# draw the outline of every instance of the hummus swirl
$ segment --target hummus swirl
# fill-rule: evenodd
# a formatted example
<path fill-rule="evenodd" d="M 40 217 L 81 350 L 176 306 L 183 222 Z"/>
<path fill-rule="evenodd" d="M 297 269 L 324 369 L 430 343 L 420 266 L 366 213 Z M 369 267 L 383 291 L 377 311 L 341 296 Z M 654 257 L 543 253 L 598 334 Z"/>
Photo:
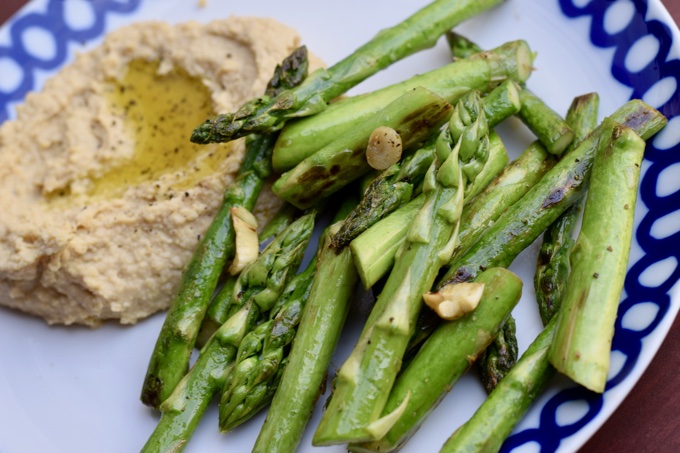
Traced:
<path fill-rule="evenodd" d="M 97 325 L 101 320 L 118 319 L 122 323 L 133 323 L 155 312 L 168 307 L 184 267 L 219 206 L 225 186 L 233 179 L 243 154 L 243 141 L 232 142 L 226 158 L 214 169 L 190 187 L 177 191 L 172 183 L 183 176 L 179 171 L 131 186 L 113 197 L 87 197 L 94 176 L 105 175 L 109 168 L 122 164 L 135 153 L 135 141 L 121 109 L 112 109 L 108 95 L 113 81 L 122 79 L 133 60 L 156 61 L 159 75 L 179 69 L 208 88 L 215 112 L 232 111 L 249 99 L 262 94 L 275 66 L 299 44 L 297 33 L 273 20 L 235 17 L 206 24 L 192 23 L 173 25 L 157 22 L 135 24 L 110 33 L 98 48 L 83 54 L 48 81 L 41 92 L 30 94 L 17 110 L 17 119 L 0 125 L 0 304 L 43 317 L 48 323 Z M 63 202 L 52 201 L 54 193 L 67 193 Z"/>

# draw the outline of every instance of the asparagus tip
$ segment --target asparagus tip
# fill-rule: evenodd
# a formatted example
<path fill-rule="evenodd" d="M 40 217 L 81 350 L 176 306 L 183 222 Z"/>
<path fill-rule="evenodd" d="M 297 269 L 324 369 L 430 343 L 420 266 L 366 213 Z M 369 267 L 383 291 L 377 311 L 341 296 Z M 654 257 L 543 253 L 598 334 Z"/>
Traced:
<path fill-rule="evenodd" d="M 211 128 L 212 124 L 210 120 L 206 120 L 206 121 L 195 128 L 192 133 L 190 139 L 191 143 L 202 144 L 206 144 L 210 143 L 210 139 L 212 127 Z"/>

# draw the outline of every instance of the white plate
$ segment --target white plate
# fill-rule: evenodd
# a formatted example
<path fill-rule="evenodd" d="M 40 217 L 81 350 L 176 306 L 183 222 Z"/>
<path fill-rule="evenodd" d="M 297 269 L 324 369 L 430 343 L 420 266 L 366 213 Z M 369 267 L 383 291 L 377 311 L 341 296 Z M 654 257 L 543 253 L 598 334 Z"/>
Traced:
<path fill-rule="evenodd" d="M 639 379 L 663 340 L 680 306 L 680 296 L 673 290 L 680 275 L 678 264 L 680 217 L 680 119 L 672 117 L 680 111 L 678 88 L 680 33 L 659 1 L 508 0 L 504 5 L 461 26 L 459 30 L 487 48 L 511 39 L 525 38 L 538 54 L 529 86 L 559 112 L 565 112 L 573 96 L 592 91 L 600 92 L 602 116 L 609 114 L 631 97 L 640 97 L 669 116 L 671 123 L 648 147 L 636 218 L 636 236 L 616 333 L 609 385 L 603 398 L 577 388 L 565 379 L 556 379 L 517 428 L 504 448 L 517 451 L 576 451 L 607 418 Z M 49 327 L 43 322 L 5 309 L 0 311 L 0 452 L 138 452 L 156 425 L 157 416 L 139 403 L 138 398 L 148 359 L 163 319 L 160 313 L 132 328 L 108 324 L 95 331 L 77 327 Z M 103 0 L 95 2 L 35 0 L 0 28 L 0 121 L 13 116 L 13 105 L 22 100 L 28 89 L 39 89 L 44 80 L 73 58 L 75 52 L 95 46 L 105 32 L 132 22 L 153 19 L 177 22 L 191 18 L 204 21 L 232 14 L 270 16 L 298 29 L 309 48 L 330 64 L 340 60 L 381 29 L 399 22 L 427 2 L 423 0 L 393 2 L 387 0 L 330 2 L 254 0 L 248 1 L 209 0 L 203 9 L 197 0 Z M 403 451 L 436 451 L 447 437 L 475 411 L 485 395 L 473 375 L 465 376 Z M 185 451 L 249 451 L 257 435 L 263 414 L 228 436 L 217 434 L 217 410 L 211 407 Z M 535 245 L 520 255 L 511 268 L 526 281 L 524 295 L 514 314 L 518 320 L 520 349 L 524 350 L 541 329 L 531 282 L 536 251 Z M 445 43 L 409 58 L 357 87 L 353 93 L 366 91 L 442 65 L 449 59 Z M 502 133 L 514 157 L 533 138 L 523 126 L 504 127 Z M 351 350 L 360 321 L 353 321 L 348 328 L 331 368 L 337 369 Z M 311 434 L 321 414 L 317 408 L 299 451 L 311 451 Z M 329 447 L 327 451 L 344 452 L 344 447 Z"/>

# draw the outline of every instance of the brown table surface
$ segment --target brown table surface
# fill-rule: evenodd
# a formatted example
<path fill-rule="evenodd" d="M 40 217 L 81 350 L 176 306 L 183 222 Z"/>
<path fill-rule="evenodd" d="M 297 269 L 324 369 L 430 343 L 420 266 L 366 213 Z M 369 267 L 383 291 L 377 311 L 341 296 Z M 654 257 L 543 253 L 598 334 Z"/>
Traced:
<path fill-rule="evenodd" d="M 680 369 L 680 316 L 675 321 L 668 335 L 654 359 L 637 384 L 615 412 L 581 450 L 581 453 L 626 452 L 653 452 L 657 453 L 668 452 L 680 452 L 680 386 L 680 377 L 677 373 Z M 27 1 L 26 0 L 0 0 L 0 25 Z M 676 22 L 680 24 L 680 0 L 661 0 Z"/>

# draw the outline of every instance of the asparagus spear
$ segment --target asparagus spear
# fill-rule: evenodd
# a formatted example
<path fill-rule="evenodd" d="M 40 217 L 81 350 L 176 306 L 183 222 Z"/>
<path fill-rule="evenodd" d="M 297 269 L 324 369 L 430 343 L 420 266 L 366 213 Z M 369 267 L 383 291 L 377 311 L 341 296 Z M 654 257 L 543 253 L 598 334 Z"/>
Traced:
<path fill-rule="evenodd" d="M 246 267 L 238 277 L 231 293 L 230 306 L 228 313 L 228 318 L 252 297 L 263 313 L 270 310 L 277 301 L 283 290 L 294 276 L 303 258 L 308 242 L 312 235 L 316 213 L 312 212 L 301 217 L 295 221 L 285 229 L 265 248 L 256 261 Z"/>
<path fill-rule="evenodd" d="M 157 408 L 170 394 L 188 370 L 190 357 L 204 316 L 225 264 L 234 254 L 234 231 L 230 213 L 231 207 L 242 206 L 251 211 L 267 176 L 271 173 L 271 152 L 276 137 L 259 135 L 250 138 L 247 144 L 246 155 L 239 171 L 239 175 L 226 189 L 223 204 L 193 255 L 181 279 L 178 290 L 169 310 L 150 359 L 140 398 L 144 404 Z M 267 94 L 273 96 L 300 83 L 306 74 L 308 65 L 306 47 L 297 49 L 278 66 L 266 90 Z"/>
<path fill-rule="evenodd" d="M 540 180 L 545 173 L 554 165 L 555 160 L 537 140 L 532 144 L 514 161 L 481 193 L 470 202 L 464 210 L 459 233 L 459 241 L 449 262 L 453 262 L 460 256 L 465 253 L 502 214 Z M 416 350 L 431 334 L 441 321 L 438 315 L 429 309 L 422 309 L 417 323 L 416 334 L 410 339 L 409 350 Z M 361 269 L 366 255 L 359 250 L 355 250 L 353 241 L 352 248 L 358 268 Z M 373 243 L 377 253 L 386 248 L 377 240 L 380 235 L 376 234 L 376 239 Z M 356 241 L 358 245 L 366 239 L 362 234 Z"/>
<path fill-rule="evenodd" d="M 332 239 L 332 245 L 335 250 L 340 250 L 369 227 L 410 200 L 415 189 L 421 182 L 434 157 L 434 142 L 406 158 L 402 164 L 398 163 L 383 172 L 369 187 L 360 203 L 344 222 L 340 230 Z M 489 127 L 492 128 L 509 116 L 518 112 L 520 107 L 518 94 L 514 83 L 506 81 L 486 96 L 483 100 L 484 109 Z M 481 179 L 488 179 L 470 187 L 470 189 L 485 186 L 508 162 L 507 153 L 499 137 L 495 133 L 490 140 L 490 157 L 484 168 L 485 175 L 477 175 Z M 466 199 L 477 195 L 468 191 Z"/>
<path fill-rule="evenodd" d="M 536 142 L 530 146 L 513 162 L 505 168 L 496 179 L 466 205 L 461 220 L 458 239 L 452 259 L 462 255 L 508 208 L 518 200 L 553 166 L 554 161 L 541 144 Z M 350 245 L 359 274 L 366 289 L 372 286 L 392 268 L 396 251 L 404 240 L 409 223 L 413 220 L 423 201 L 423 197 L 415 199 L 374 225 L 352 241 Z M 494 134 L 490 134 L 490 143 L 493 143 Z"/>
<path fill-rule="evenodd" d="M 222 286 L 210 302 L 203 319 L 196 339 L 195 346 L 199 348 L 203 348 L 212 336 L 227 319 L 233 314 L 232 295 L 238 276 L 232 276 L 230 275 L 226 277 Z"/>
<path fill-rule="evenodd" d="M 549 360 L 557 370 L 589 389 L 600 393 L 604 391 L 607 377 L 615 319 L 625 277 L 632 234 L 637 190 L 645 143 L 634 131 L 624 126 L 615 125 L 611 134 L 611 141 L 603 140 L 595 158 L 589 192 L 586 202 L 581 230 L 573 250 L 571 259 L 572 267 L 563 301 L 563 306 L 559 313 L 556 333 L 549 354 Z"/>
<path fill-rule="evenodd" d="M 200 328 L 195 344 L 198 348 L 202 348 L 219 327 L 225 322 L 232 313 L 232 299 L 233 289 L 236 283 L 238 276 L 233 276 L 229 275 L 225 280 L 220 290 L 211 301 L 208 307 Z M 301 212 L 291 205 L 286 203 L 282 207 L 272 220 L 263 228 L 259 238 L 261 248 L 271 239 L 279 234 L 294 221 L 295 217 Z"/>
<path fill-rule="evenodd" d="M 539 310 L 543 324 L 546 325 L 559 308 L 570 267 L 569 262 L 569 255 L 574 242 L 571 237 L 577 222 L 581 209 L 581 201 L 565 211 L 546 231 L 543 236 L 543 241 L 538 256 L 537 268 L 534 279 L 534 286 Z M 576 133 L 573 145 L 583 140 L 592 129 L 596 127 L 599 98 L 595 92 L 575 98 L 567 114 L 567 122 Z"/>
<path fill-rule="evenodd" d="M 478 362 L 482 383 L 489 394 L 516 363 L 518 355 L 517 340 L 515 334 L 515 323 L 511 315 L 503 328 L 501 332 L 481 356 Z M 571 129 L 578 128 L 578 139 L 579 143 L 596 125 L 598 101 L 597 95 L 587 95 L 575 99 L 567 114 L 567 123 Z M 564 212 L 553 225 L 547 229 L 549 233 L 556 223 L 563 233 L 571 235 L 571 230 L 561 227 L 571 223 L 572 229 L 575 224 L 579 201 Z M 569 246 L 557 249 L 555 244 L 552 249 L 559 251 L 552 265 L 557 265 L 561 268 L 559 277 L 566 279 L 568 262 Z M 570 240 L 570 237 L 562 236 L 562 241 Z M 548 323 L 549 317 L 545 317 L 543 323 Z M 540 307 L 540 299 L 537 295 Z M 535 111 L 540 113 L 540 109 Z M 545 264 L 549 264 L 546 260 Z"/>
<path fill-rule="evenodd" d="M 252 452 L 293 452 L 299 443 L 326 375 L 326 371 L 338 340 L 349 308 L 349 304 L 357 279 L 350 252 L 347 248 L 337 255 L 330 247 L 330 237 L 339 227 L 339 222 L 330 227 L 324 236 L 324 240 L 317 262 L 317 269 L 308 300 L 302 315 L 295 341 L 288 357 L 288 363 L 285 368 L 264 424 Z"/>
<path fill-rule="evenodd" d="M 228 319 L 213 335 L 201 351 L 197 362 L 160 407 L 163 414 L 159 423 L 148 441 L 144 451 L 181 451 L 189 440 L 212 398 L 223 388 L 231 370 L 241 341 L 262 319 L 263 314 L 267 312 L 277 300 L 298 268 L 314 226 L 314 214 L 307 214 L 294 222 L 275 238 L 256 260 L 244 269 L 234 285 Z"/>
<path fill-rule="evenodd" d="M 520 83 L 530 77 L 533 55 L 525 41 L 512 41 L 487 52 L 481 52 L 463 61 L 456 62 L 401 82 L 367 94 L 342 99 L 331 104 L 324 112 L 289 123 L 282 131 L 276 144 L 273 155 L 273 164 L 276 171 L 287 171 L 320 149 L 368 120 L 384 107 L 412 89 L 418 87 L 424 87 L 451 103 L 455 103 L 462 95 L 475 88 L 481 92 L 487 92 L 497 85 L 499 81 L 510 79 Z"/>
<path fill-rule="evenodd" d="M 547 352 L 554 333 L 555 322 L 553 320 L 523 355 L 518 363 L 496 380 L 497 385 L 484 386 L 490 395 L 473 417 L 448 440 L 441 450 L 446 452 L 463 451 L 498 451 L 502 443 L 553 374 L 554 370 L 548 363 Z M 567 122 L 576 134 L 571 149 L 586 136 L 595 125 L 597 118 L 598 98 L 595 93 L 576 97 L 567 114 Z M 575 219 L 574 212 L 579 204 L 567 209 L 547 231 L 544 237 L 552 230 L 561 232 L 559 242 L 552 248 L 559 247 L 559 253 L 553 255 L 547 266 L 556 266 L 561 271 L 560 278 L 566 279 L 569 272 L 568 255 L 571 225 Z M 559 305 L 554 303 L 549 309 L 544 309 L 545 305 L 541 306 L 541 314 L 544 324 L 548 324 Z M 561 300 L 561 293 L 543 293 L 537 284 L 536 291 L 540 306 L 541 295 L 553 297 L 552 301 Z M 536 275 L 537 282 L 540 274 L 540 257 L 539 270 Z M 557 273 L 551 273 L 549 277 L 556 277 Z M 540 253 L 545 253 L 543 246 Z M 490 381 L 483 379 L 484 384 Z"/>
<path fill-rule="evenodd" d="M 459 23 L 496 5 L 503 0 L 435 0 L 396 26 L 380 31 L 374 38 L 350 55 L 327 70 L 322 69 L 315 71 L 299 88 L 287 90 L 277 95 L 269 95 L 247 102 L 237 112 L 219 115 L 196 128 L 190 140 L 197 143 L 226 142 L 253 133 L 271 133 L 280 129 L 288 119 L 315 114 L 325 109 L 327 103 L 375 73 L 395 62 L 422 49 L 433 46 L 442 34 Z"/>
<path fill-rule="evenodd" d="M 301 217 L 284 229 L 263 251 L 256 261 L 249 265 L 236 277 L 228 277 L 222 287 L 215 296 L 209 308 L 209 312 L 201 327 L 200 335 L 206 343 L 214 332 L 228 319 L 236 313 L 249 298 L 255 296 L 260 307 L 266 312 L 276 301 L 281 292 L 295 273 L 303 258 L 306 247 L 313 230 L 315 213 L 311 213 Z"/>
<path fill-rule="evenodd" d="M 261 324 L 247 335 L 240 344 L 236 363 L 222 393 L 219 412 L 220 430 L 227 431 L 253 416 L 270 401 L 278 384 L 279 371 L 283 369 L 284 348 L 292 341 L 306 301 L 309 295 L 315 271 L 315 263 L 312 261 L 303 272 L 294 277 L 277 302 L 278 309 L 273 309 L 269 320 Z"/>
<path fill-rule="evenodd" d="M 301 319 L 302 313 L 310 293 L 316 267 L 314 259 L 303 272 L 297 276 L 270 311 L 270 320 L 262 324 L 245 338 L 238 354 L 238 361 L 233 374 L 223 390 L 220 407 L 220 429 L 226 431 L 231 429 L 250 418 L 271 401 L 277 389 L 285 368 L 289 359 L 284 348 L 292 342 Z M 345 197 L 335 215 L 334 222 L 344 219 L 356 203 L 353 197 Z"/>
<path fill-rule="evenodd" d="M 453 61 L 467 58 L 476 53 L 483 51 L 478 45 L 464 36 L 459 34 L 453 30 L 448 30 L 445 35 L 451 54 Z"/>
<path fill-rule="evenodd" d="M 256 325 L 260 317 L 260 309 L 250 301 L 225 323 L 218 330 L 202 350 L 195 364 L 160 407 L 162 414 L 160 421 L 142 449 L 142 453 L 177 452 L 183 451 L 213 397 L 223 386 L 231 368 L 239 344 L 246 333 Z"/>
<path fill-rule="evenodd" d="M 519 353 L 516 335 L 516 324 L 514 319 L 511 314 L 503 324 L 499 333 L 494 340 L 483 352 L 479 357 L 477 362 L 481 381 L 487 393 L 491 393 L 494 389 L 503 379 L 515 364 Z"/>
<path fill-rule="evenodd" d="M 531 403 L 554 374 L 554 370 L 548 359 L 558 320 L 558 316 L 553 316 L 554 312 L 547 312 L 548 322 L 544 330 L 530 346 L 516 365 L 480 407 L 469 421 L 456 431 L 443 446 L 441 452 L 488 452 L 499 451 L 503 442 L 526 411 Z M 586 127 L 594 115 L 590 113 L 584 113 L 580 127 L 575 127 L 576 131 Z M 596 104 L 596 98 L 591 97 L 586 108 L 591 110 Z M 618 173 L 621 167 L 617 167 L 614 173 Z M 593 168 L 593 178 L 597 176 Z M 571 111 L 576 113 L 580 108 Z M 591 185 L 596 183 L 594 179 Z"/>
<path fill-rule="evenodd" d="M 581 198 L 587 185 L 593 160 L 598 143 L 604 137 L 609 137 L 613 128 L 610 122 L 603 122 L 574 149 L 566 155 L 518 202 L 511 206 L 501 218 L 489 228 L 476 244 L 450 264 L 449 269 L 441 279 L 439 285 L 469 280 L 486 267 L 507 267 L 521 251 L 529 245 L 569 207 Z M 661 113 L 639 100 L 631 100 L 621 107 L 611 116 L 612 120 L 629 127 L 645 139 L 651 137 L 665 125 L 667 120 Z"/>
<path fill-rule="evenodd" d="M 488 128 L 479 92 L 471 92 L 457 103 L 448 128 L 443 130 L 436 144 L 436 157 L 425 178 L 423 191 L 427 198 L 410 229 L 395 265 L 353 351 L 338 373 L 336 388 L 314 436 L 313 444 L 319 445 L 380 439 L 394 421 L 395 413 L 381 415 L 414 328 L 424 293 L 431 288 L 440 266 L 447 261 L 455 243 L 466 186 L 475 183 L 475 176 L 481 169 L 488 155 Z"/>
<path fill-rule="evenodd" d="M 570 145 L 574 138 L 574 133 L 565 120 L 530 90 L 525 89 L 520 91 L 520 97 L 522 106 L 518 116 L 522 121 L 532 131 L 551 154 L 557 155 L 561 155 L 566 148 Z"/>
<path fill-rule="evenodd" d="M 308 208 L 368 172 L 370 168 L 365 157 L 366 146 L 371 132 L 378 127 L 387 126 L 396 130 L 402 138 L 402 145 L 405 149 L 424 140 L 446 122 L 451 114 L 452 107 L 446 101 L 423 88 L 419 87 L 405 94 L 390 104 L 374 116 L 303 161 L 290 171 L 283 174 L 273 185 L 273 190 L 277 195 L 302 209 Z"/>
<path fill-rule="evenodd" d="M 302 212 L 290 204 L 285 203 L 268 223 L 264 227 L 260 233 L 259 238 L 261 244 L 265 244 L 279 234 L 297 218 Z"/>
<path fill-rule="evenodd" d="M 387 452 L 399 449 L 418 428 L 425 418 L 445 396 L 458 379 L 470 366 L 475 357 L 480 354 L 498 333 L 503 322 L 520 299 L 522 287 L 522 280 L 506 269 L 494 268 L 481 273 L 474 281 L 485 284 L 481 301 L 474 311 L 455 321 L 442 323 L 425 343 L 411 363 L 399 376 L 391 392 L 383 413 L 389 413 L 401 405 L 406 405 L 403 414 L 390 430 L 381 439 L 371 442 L 350 445 L 350 451 L 372 451 Z"/>
<path fill-rule="evenodd" d="M 414 190 L 414 186 L 418 185 L 425 171 L 420 168 L 421 164 L 427 168 L 434 157 L 434 147 L 427 147 L 419 150 L 404 161 L 403 165 L 398 163 L 385 170 L 368 186 L 359 204 L 342 223 L 341 227 L 331 239 L 331 246 L 337 253 L 345 247 L 357 236 L 373 224 L 411 200 Z"/>
<path fill-rule="evenodd" d="M 539 395 L 555 372 L 548 360 L 548 351 L 554 335 L 556 317 L 546 327 L 532 343 L 512 369 L 485 400 L 472 417 L 449 438 L 441 449 L 441 453 L 450 453 L 497 452 L 516 424 L 524 415 L 535 398 Z"/>
<path fill-rule="evenodd" d="M 363 285 L 367 289 L 373 287 L 393 266 L 397 251 L 401 248 L 411 224 L 422 208 L 427 198 L 425 194 L 421 194 L 386 217 L 381 220 L 361 234 L 350 243 L 350 247 L 355 265 Z"/>
<path fill-rule="evenodd" d="M 518 116 L 538 138 L 551 154 L 560 155 L 573 141 L 575 134 L 573 130 L 565 120 L 531 91 L 525 88 L 520 93 L 522 107 Z M 455 59 L 466 58 L 482 49 L 474 43 L 463 36 L 451 31 L 446 34 L 452 55 Z"/>

